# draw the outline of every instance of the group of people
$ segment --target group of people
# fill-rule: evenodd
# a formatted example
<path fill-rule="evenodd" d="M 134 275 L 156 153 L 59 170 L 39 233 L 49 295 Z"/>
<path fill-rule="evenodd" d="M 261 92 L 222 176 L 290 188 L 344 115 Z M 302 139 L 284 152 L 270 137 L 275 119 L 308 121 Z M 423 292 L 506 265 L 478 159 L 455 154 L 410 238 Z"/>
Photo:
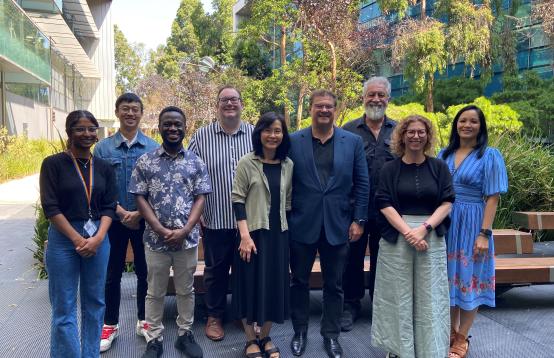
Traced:
<path fill-rule="evenodd" d="M 336 95 L 326 90 L 313 91 L 310 98 L 311 126 L 289 135 L 285 119 L 275 112 L 264 113 L 254 126 L 241 120 L 242 101 L 239 89 L 224 85 L 217 94 L 217 120 L 195 132 L 185 150 L 186 115 L 177 107 L 166 107 L 159 115 L 160 146 L 138 129 L 144 108 L 139 97 L 128 92 L 119 97 L 114 107 L 121 126 L 117 133 L 97 143 L 98 122 L 89 111 L 73 111 L 66 119 L 67 151 L 45 158 L 40 177 L 42 206 L 51 223 L 46 256 L 52 312 L 51 357 L 96 357 L 110 348 L 119 331 L 120 286 L 128 241 L 133 248 L 137 281 L 137 333 L 148 341 L 143 358 L 158 357 L 163 353 L 163 308 L 171 267 L 176 291 L 178 336 L 175 347 L 189 357 L 203 357 L 192 331 L 195 300 L 193 285 L 199 239 L 203 240 L 205 265 L 204 278 L 207 319 L 204 334 L 215 342 L 225 337 L 224 323 L 229 282 L 232 290 L 231 318 L 242 321 L 245 337 L 244 357 L 280 357 L 280 350 L 270 339 L 271 326 L 291 319 L 294 332 L 289 346 L 293 355 L 301 356 L 306 350 L 309 315 L 309 279 L 318 252 L 323 282 L 323 299 L 320 331 L 325 352 L 330 358 L 344 357 L 339 335 L 354 328 L 365 292 L 364 258 L 368 244 L 370 255 L 369 292 L 372 304 L 372 344 L 387 351 L 387 357 L 466 357 L 469 346 L 468 334 L 480 304 L 495 307 L 494 248 L 491 229 L 500 195 L 507 190 L 507 176 L 501 153 L 489 146 L 484 113 L 476 106 L 463 107 L 454 118 L 448 146 L 434 158 L 435 132 L 430 120 L 413 114 L 398 123 L 385 115 L 391 88 L 387 78 L 373 76 L 363 84 L 364 115 L 340 128 L 335 125 Z M 81 327 L 79 336 L 76 307 L 80 287 Z"/>

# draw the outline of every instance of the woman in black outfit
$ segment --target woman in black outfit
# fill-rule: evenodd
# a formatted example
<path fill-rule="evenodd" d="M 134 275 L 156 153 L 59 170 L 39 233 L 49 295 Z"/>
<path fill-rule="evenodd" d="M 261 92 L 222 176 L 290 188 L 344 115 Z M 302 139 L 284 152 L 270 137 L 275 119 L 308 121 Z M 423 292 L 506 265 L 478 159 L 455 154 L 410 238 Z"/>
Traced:
<path fill-rule="evenodd" d="M 450 172 L 443 161 L 428 155 L 433 151 L 434 131 L 429 120 L 421 116 L 409 116 L 397 125 L 392 135 L 392 149 L 398 158 L 385 164 L 380 173 L 379 187 L 376 194 L 376 204 L 380 209 L 381 240 L 376 270 L 376 280 L 373 307 L 372 343 L 388 351 L 388 357 L 412 358 L 416 357 L 441 358 L 447 357 L 449 346 L 449 295 L 446 265 L 446 250 L 444 236 L 449 224 L 448 215 L 455 197 Z"/>
<path fill-rule="evenodd" d="M 117 190 L 114 172 L 108 163 L 92 156 L 90 148 L 97 142 L 98 122 L 89 111 L 73 111 L 67 117 L 65 126 L 68 137 L 67 151 L 47 157 L 42 164 L 40 175 L 40 194 L 42 207 L 46 216 L 50 221 L 46 259 L 46 266 L 49 277 L 49 295 L 52 308 L 50 355 L 54 358 L 78 357 L 87 358 L 98 358 L 104 311 L 104 289 L 109 250 L 109 241 L 106 234 L 115 213 Z M 76 314 L 78 286 L 80 290 L 81 320 L 80 338 Z"/>
<path fill-rule="evenodd" d="M 289 315 L 289 253 L 286 211 L 290 210 L 291 196 L 292 162 L 287 156 L 290 144 L 286 124 L 283 118 L 272 111 L 261 116 L 255 127 L 252 136 L 254 151 L 242 157 L 238 164 L 233 184 L 232 199 L 240 235 L 237 254 L 234 261 L 232 276 L 232 306 L 235 317 L 242 320 L 247 340 L 245 348 L 245 356 L 249 358 L 264 357 L 276 358 L 280 356 L 278 348 L 274 346 L 269 335 L 272 323 L 282 323 Z M 255 322 L 261 327 L 260 340 L 257 340 L 253 325 Z"/>

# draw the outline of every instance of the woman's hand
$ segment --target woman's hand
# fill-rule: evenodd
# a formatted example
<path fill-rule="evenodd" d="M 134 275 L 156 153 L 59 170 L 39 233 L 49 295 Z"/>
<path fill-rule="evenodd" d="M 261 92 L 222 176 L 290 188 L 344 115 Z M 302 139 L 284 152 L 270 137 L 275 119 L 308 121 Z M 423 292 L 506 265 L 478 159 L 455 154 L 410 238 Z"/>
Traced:
<path fill-rule="evenodd" d="M 419 243 L 426 240 L 424 240 L 428 233 L 426 228 L 422 225 L 413 228 L 406 233 L 404 235 L 407 242 L 411 245 L 415 247 Z"/>
<path fill-rule="evenodd" d="M 479 234 L 475 242 L 473 250 L 474 255 L 485 254 L 488 252 L 489 246 L 489 239 Z"/>
<path fill-rule="evenodd" d="M 250 235 L 247 236 L 241 237 L 241 239 L 240 244 L 238 249 L 241 259 L 249 263 L 250 261 L 251 256 L 252 252 L 257 255 L 257 250 L 255 245 L 254 242 L 250 236 Z"/>
<path fill-rule="evenodd" d="M 86 242 L 85 243 L 84 245 L 77 248 L 76 251 L 83 257 L 88 258 L 94 256 L 96 253 L 97 249 L 101 243 L 103 239 L 97 236 L 93 236 L 87 239 L 82 239 Z"/>

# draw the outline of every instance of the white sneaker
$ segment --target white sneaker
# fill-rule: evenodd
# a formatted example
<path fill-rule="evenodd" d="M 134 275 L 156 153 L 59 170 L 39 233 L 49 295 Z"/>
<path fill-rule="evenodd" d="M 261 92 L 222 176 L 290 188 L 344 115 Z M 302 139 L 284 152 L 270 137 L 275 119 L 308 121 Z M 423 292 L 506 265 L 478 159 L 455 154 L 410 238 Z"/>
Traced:
<path fill-rule="evenodd" d="M 138 320 L 136 326 L 136 334 L 140 336 L 145 336 L 149 326 L 147 322 L 144 320 Z"/>
<path fill-rule="evenodd" d="M 100 352 L 104 352 L 110 349 L 113 341 L 117 336 L 119 327 L 118 325 L 103 325 L 101 336 L 100 347 Z"/>

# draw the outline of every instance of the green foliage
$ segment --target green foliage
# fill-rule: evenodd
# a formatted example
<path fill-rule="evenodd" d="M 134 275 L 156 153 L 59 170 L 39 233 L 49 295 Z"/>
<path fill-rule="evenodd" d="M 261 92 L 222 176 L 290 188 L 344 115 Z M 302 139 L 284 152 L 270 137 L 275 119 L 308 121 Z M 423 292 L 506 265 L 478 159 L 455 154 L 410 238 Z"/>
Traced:
<path fill-rule="evenodd" d="M 122 31 L 115 24 L 114 29 L 115 53 L 116 85 L 116 91 L 118 95 L 134 89 L 142 75 L 142 60 L 139 54 L 142 50 L 142 45 L 129 44 Z"/>
<path fill-rule="evenodd" d="M 244 39 L 239 37 L 235 44 L 233 58 L 235 66 L 244 71 L 247 76 L 259 79 L 263 79 L 269 76 L 271 72 L 270 58 L 268 53 L 261 48 L 257 41 L 250 39 Z"/>
<path fill-rule="evenodd" d="M 38 172 L 43 159 L 56 151 L 52 143 L 45 140 L 31 140 L 21 136 L 9 136 L 5 128 L 0 128 L 0 183 L 10 180 L 33 174 Z"/>
<path fill-rule="evenodd" d="M 446 112 L 449 122 L 452 122 L 457 112 L 463 107 L 469 104 L 474 104 L 480 108 L 483 112 L 487 121 L 487 126 L 489 134 L 494 135 L 494 134 L 511 133 L 515 134 L 519 133 L 523 124 L 519 119 L 520 115 L 509 106 L 502 104 L 495 104 L 485 97 L 479 97 L 470 103 L 457 105 L 449 107 Z"/>
<path fill-rule="evenodd" d="M 527 71 L 519 76 L 504 76 L 504 90 L 493 95 L 491 99 L 496 103 L 503 103 L 508 105 L 520 114 L 520 119 L 524 124 L 523 130 L 526 135 L 537 135 L 541 137 L 550 137 L 554 136 L 554 79 L 545 80 L 541 79 L 537 73 L 533 71 Z"/>
<path fill-rule="evenodd" d="M 501 199 L 496 215 L 494 227 L 499 228 L 513 227 L 510 214 L 514 211 L 554 211 L 554 148 L 549 148 L 530 140 L 526 136 L 515 134 L 505 134 L 492 137 L 490 145 L 498 148 L 504 157 L 508 174 L 509 190 Z"/>
<path fill-rule="evenodd" d="M 33 257 L 36 261 L 33 266 L 38 272 L 38 279 L 45 279 L 48 277 L 45 265 L 45 244 L 48 238 L 49 220 L 45 217 L 44 212 L 40 204 L 35 204 L 35 223 L 33 241 L 34 246 L 31 250 L 33 254 Z"/>
<path fill-rule="evenodd" d="M 379 7 L 384 14 L 387 14 L 395 12 L 400 20 L 405 17 L 410 5 L 413 1 L 403 0 L 377 0 Z"/>

